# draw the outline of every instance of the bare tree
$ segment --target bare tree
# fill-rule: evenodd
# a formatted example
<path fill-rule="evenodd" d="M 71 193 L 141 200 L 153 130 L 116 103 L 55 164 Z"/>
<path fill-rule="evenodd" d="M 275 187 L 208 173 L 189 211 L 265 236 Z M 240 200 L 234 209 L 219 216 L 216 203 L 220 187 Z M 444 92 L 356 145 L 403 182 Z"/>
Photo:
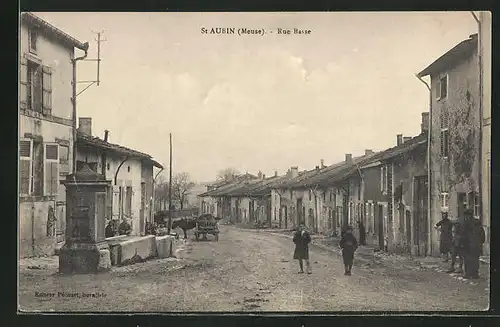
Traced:
<path fill-rule="evenodd" d="M 232 180 L 240 174 L 238 170 L 234 168 L 229 167 L 219 171 L 217 174 L 217 180 L 231 181 Z"/>
<path fill-rule="evenodd" d="M 157 210 L 167 210 L 168 208 L 168 189 L 169 191 L 168 185 L 168 181 L 166 177 L 162 174 L 160 174 L 155 182 L 155 190 L 154 194 L 155 200 L 155 206 Z"/>
<path fill-rule="evenodd" d="M 172 180 L 172 197 L 174 201 L 180 205 L 180 209 L 183 209 L 190 191 L 196 184 L 190 179 L 189 173 L 182 172 L 175 175 Z"/>

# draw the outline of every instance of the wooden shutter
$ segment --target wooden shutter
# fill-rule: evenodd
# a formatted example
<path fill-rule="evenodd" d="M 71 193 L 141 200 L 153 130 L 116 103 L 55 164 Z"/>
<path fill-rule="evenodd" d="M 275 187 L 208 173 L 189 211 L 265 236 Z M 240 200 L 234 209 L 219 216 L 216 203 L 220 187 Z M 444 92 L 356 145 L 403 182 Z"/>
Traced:
<path fill-rule="evenodd" d="M 43 103 L 42 102 L 43 95 L 42 92 L 42 76 L 43 74 L 41 66 L 38 66 L 35 71 L 34 73 L 33 80 L 33 96 L 34 110 L 38 112 L 42 112 Z"/>
<path fill-rule="evenodd" d="M 20 140 L 20 157 L 19 166 L 20 164 L 19 171 L 19 191 L 20 195 L 30 195 L 31 191 L 32 161 L 32 140 Z"/>
<path fill-rule="evenodd" d="M 45 188 L 44 193 L 46 195 L 56 195 L 58 191 L 59 171 L 59 145 L 55 143 L 44 143 L 45 149 L 44 153 L 45 155 L 44 169 L 45 177 L 44 184 Z"/>
<path fill-rule="evenodd" d="M 43 93 L 42 97 L 43 101 L 43 114 L 45 115 L 49 115 L 51 114 L 52 102 L 52 80 L 51 82 L 52 72 L 51 67 L 45 66 L 43 66 L 42 69 L 43 73 L 42 80 L 42 85 Z"/>
<path fill-rule="evenodd" d="M 19 92 L 20 109 L 26 109 L 27 107 L 28 89 L 27 84 L 28 86 L 28 62 L 26 58 L 22 57 L 20 60 L 20 88 Z"/>

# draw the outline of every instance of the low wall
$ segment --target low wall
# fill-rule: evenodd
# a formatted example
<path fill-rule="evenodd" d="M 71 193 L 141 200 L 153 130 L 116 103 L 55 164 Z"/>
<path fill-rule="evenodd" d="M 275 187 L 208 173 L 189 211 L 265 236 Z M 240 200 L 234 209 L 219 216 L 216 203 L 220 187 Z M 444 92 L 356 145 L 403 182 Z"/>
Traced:
<path fill-rule="evenodd" d="M 158 236 L 156 237 L 156 241 L 157 257 L 160 258 L 166 258 L 171 256 L 174 252 L 173 245 L 175 240 L 174 236 L 165 235 L 163 236 Z"/>
<path fill-rule="evenodd" d="M 123 265 L 131 263 L 140 262 L 157 255 L 156 239 L 152 234 L 147 236 L 126 238 L 122 239 L 118 238 L 116 239 L 107 239 L 110 249 L 111 265 Z"/>

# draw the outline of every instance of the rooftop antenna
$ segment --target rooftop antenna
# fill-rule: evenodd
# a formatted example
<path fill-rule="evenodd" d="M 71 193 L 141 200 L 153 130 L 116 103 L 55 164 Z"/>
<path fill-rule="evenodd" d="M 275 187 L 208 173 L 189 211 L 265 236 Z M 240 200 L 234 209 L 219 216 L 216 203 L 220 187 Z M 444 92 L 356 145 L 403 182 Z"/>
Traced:
<path fill-rule="evenodd" d="M 76 82 L 79 83 L 88 84 L 85 88 L 80 91 L 77 95 L 78 96 L 93 85 L 96 84 L 98 87 L 100 83 L 100 61 L 101 63 L 100 50 L 101 42 L 104 42 L 108 40 L 106 40 L 101 37 L 105 30 L 101 30 L 100 32 L 91 31 L 96 34 L 97 34 L 97 38 L 95 40 L 97 43 L 97 59 L 84 59 L 84 61 L 92 61 L 97 62 L 97 69 L 96 80 L 78 81 Z"/>

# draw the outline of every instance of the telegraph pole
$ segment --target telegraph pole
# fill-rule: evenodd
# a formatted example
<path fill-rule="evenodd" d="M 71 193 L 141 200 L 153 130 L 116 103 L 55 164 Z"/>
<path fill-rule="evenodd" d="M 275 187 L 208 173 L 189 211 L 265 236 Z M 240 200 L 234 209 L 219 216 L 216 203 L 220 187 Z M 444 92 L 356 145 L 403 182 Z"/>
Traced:
<path fill-rule="evenodd" d="M 169 166 L 170 164 L 169 175 L 169 192 L 168 196 L 169 200 L 168 221 L 168 234 L 170 234 L 171 227 L 172 211 L 172 135 L 170 132 L 169 136 L 170 140 L 170 161 Z"/>

